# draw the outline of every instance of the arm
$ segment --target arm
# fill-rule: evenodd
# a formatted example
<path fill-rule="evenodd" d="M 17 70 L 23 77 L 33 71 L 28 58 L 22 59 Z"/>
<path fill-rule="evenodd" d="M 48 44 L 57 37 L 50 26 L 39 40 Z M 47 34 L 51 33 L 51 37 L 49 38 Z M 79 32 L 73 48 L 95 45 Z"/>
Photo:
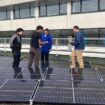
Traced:
<path fill-rule="evenodd" d="M 70 43 L 72 44 L 70 45 L 76 45 L 80 44 L 81 40 L 81 33 L 80 33 L 75 37 L 75 41 Z"/>
<path fill-rule="evenodd" d="M 49 42 L 48 41 L 42 42 L 40 38 L 38 41 L 39 45 L 48 44 Z"/>
<path fill-rule="evenodd" d="M 39 38 L 38 42 L 40 44 L 38 45 L 48 44 L 48 41 L 47 41 L 42 42 L 41 38 L 42 40 L 42 35 L 40 33 Z"/>
<path fill-rule="evenodd" d="M 14 41 L 16 37 L 15 34 L 13 37 L 12 35 L 10 42 L 10 46 L 13 46 Z"/>
<path fill-rule="evenodd" d="M 17 43 L 16 45 L 17 39 L 15 34 L 11 39 L 10 42 L 10 47 L 12 48 L 17 47 Z"/>

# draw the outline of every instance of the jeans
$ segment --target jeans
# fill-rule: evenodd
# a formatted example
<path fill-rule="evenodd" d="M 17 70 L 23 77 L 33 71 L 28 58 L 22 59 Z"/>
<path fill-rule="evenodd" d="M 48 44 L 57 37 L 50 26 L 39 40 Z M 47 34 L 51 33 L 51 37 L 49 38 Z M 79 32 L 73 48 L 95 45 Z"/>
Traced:
<path fill-rule="evenodd" d="M 19 67 L 20 62 L 21 52 L 20 50 L 14 50 L 13 48 L 12 52 L 13 56 L 13 63 L 12 67 Z"/>
<path fill-rule="evenodd" d="M 42 67 L 45 63 L 47 67 L 48 65 L 49 67 L 49 52 L 47 53 L 41 52 L 41 59 Z"/>

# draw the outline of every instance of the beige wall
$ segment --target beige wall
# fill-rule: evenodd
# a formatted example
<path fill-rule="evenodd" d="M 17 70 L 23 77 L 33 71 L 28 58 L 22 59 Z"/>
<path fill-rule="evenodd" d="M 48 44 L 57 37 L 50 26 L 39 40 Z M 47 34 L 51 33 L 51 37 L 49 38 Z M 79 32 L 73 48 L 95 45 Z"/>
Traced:
<path fill-rule="evenodd" d="M 99 12 L 95 13 L 91 13 L 77 14 L 76 16 L 76 14 L 69 16 L 71 17 L 70 20 L 71 18 L 70 28 L 74 25 L 76 24 L 80 26 L 82 28 L 105 28 L 105 12 Z"/>
<path fill-rule="evenodd" d="M 66 16 L 65 14 L 65 16 L 61 16 L 47 17 L 43 17 L 31 19 L 20 19 L 8 21 L 0 21 L 0 31 L 10 30 L 14 30 L 19 27 L 21 27 L 27 30 L 31 30 L 36 29 L 34 28 L 38 25 L 44 25 L 42 26 L 47 27 L 51 29 L 69 29 L 73 27 L 75 25 L 77 25 L 81 27 L 82 28 L 105 28 L 105 12 L 100 12 L 102 13 L 94 13 L 82 14 Z"/>
<path fill-rule="evenodd" d="M 47 28 L 47 27 L 51 29 L 64 29 L 65 28 L 66 30 L 67 26 L 67 16 L 58 16 L 54 17 L 48 17 L 40 18 L 26 19 L 19 19 L 8 21 L 0 21 L 0 31 L 3 31 L 8 30 L 6 31 L 12 30 L 16 30 L 16 28 L 21 27 L 25 29 L 26 30 L 31 30 L 36 29 L 34 28 L 38 25 L 42 25 Z"/>

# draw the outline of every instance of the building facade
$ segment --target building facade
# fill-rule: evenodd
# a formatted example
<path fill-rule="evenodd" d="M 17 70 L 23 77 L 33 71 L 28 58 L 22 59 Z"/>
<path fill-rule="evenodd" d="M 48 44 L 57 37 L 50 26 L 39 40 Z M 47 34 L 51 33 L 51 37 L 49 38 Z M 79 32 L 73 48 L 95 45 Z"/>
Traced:
<path fill-rule="evenodd" d="M 96 37 L 96 38 L 100 37 L 104 37 L 105 31 L 105 0 L 0 0 L 0 36 L 3 37 L 8 37 L 19 27 L 20 27 L 24 28 L 26 35 L 26 37 L 29 37 L 33 29 L 34 30 L 37 25 L 42 25 L 46 28 L 49 28 L 52 32 L 55 38 L 56 37 L 68 37 L 68 36 L 73 34 L 71 29 L 74 25 L 78 25 L 80 28 L 86 32 L 86 37 Z"/>

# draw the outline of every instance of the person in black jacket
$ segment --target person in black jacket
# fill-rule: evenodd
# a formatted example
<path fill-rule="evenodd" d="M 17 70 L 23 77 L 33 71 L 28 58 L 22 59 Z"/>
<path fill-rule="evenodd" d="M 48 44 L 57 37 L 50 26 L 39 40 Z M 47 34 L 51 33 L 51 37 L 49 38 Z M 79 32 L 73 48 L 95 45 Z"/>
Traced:
<path fill-rule="evenodd" d="M 19 67 L 20 60 L 21 56 L 21 52 L 22 42 L 22 38 L 24 31 L 22 28 L 18 28 L 16 31 L 16 34 L 11 37 L 10 43 L 10 47 L 12 50 L 13 57 L 14 61 L 13 59 L 13 63 L 12 67 L 17 68 Z"/>
<path fill-rule="evenodd" d="M 40 54 L 40 45 L 47 44 L 48 44 L 48 41 L 44 41 L 44 42 L 41 41 L 41 37 L 43 32 L 43 26 L 40 25 L 36 27 L 36 31 L 34 31 L 31 37 L 31 41 L 30 46 L 29 56 L 28 67 L 29 69 L 32 68 L 33 61 L 35 65 L 35 70 L 39 70 L 39 66 Z"/>

